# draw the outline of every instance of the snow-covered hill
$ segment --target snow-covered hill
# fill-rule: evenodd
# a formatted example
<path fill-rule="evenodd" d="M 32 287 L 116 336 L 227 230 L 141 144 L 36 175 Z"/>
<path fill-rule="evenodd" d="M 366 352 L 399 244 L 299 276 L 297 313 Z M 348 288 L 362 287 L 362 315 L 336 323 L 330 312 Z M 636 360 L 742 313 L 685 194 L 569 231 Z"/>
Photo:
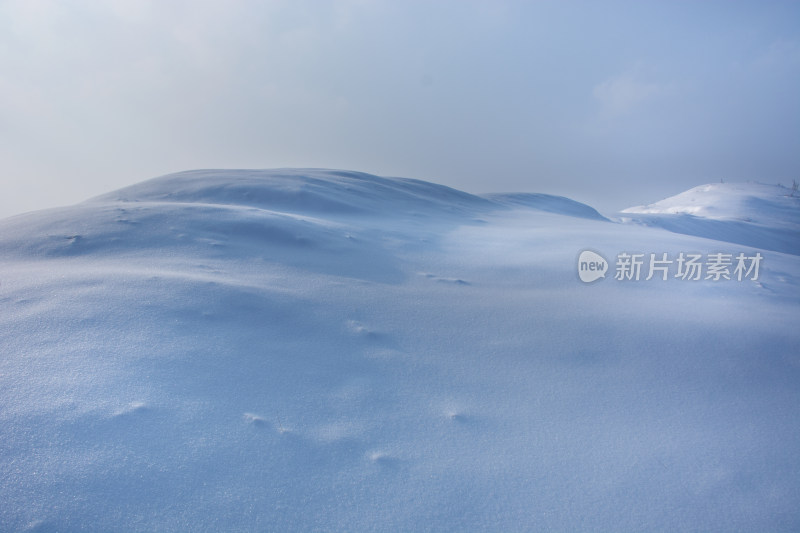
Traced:
<path fill-rule="evenodd" d="M 700 186 L 650 205 L 633 207 L 621 211 L 622 220 L 663 228 L 674 232 L 698 236 L 797 255 L 800 255 L 800 196 L 781 186 L 756 183 L 719 183 Z"/>
<path fill-rule="evenodd" d="M 712 241 L 713 215 L 734 193 L 724 189 L 691 215 L 699 238 L 636 224 L 612 223 L 584 204 L 546 195 L 473 195 L 425 182 L 326 170 L 190 171 L 152 180 L 72 206 L 0 220 L 0 531 L 388 531 L 642 530 L 791 531 L 800 528 L 800 403 L 799 256 L 770 242 L 744 243 L 732 231 Z M 758 279 L 663 279 L 614 280 L 615 261 L 620 253 L 652 254 L 719 253 L 762 257 Z M 796 203 L 747 203 L 748 215 L 762 236 L 780 234 L 798 220 Z M 591 248 L 611 263 L 607 278 L 584 284 L 577 278 L 578 253 Z"/>

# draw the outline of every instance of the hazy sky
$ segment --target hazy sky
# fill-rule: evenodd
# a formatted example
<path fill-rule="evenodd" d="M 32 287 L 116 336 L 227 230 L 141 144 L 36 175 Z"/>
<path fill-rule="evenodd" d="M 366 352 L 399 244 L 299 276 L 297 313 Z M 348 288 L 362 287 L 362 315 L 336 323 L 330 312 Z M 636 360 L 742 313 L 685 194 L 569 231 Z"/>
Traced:
<path fill-rule="evenodd" d="M 39 0 L 0 0 L 0 216 L 77 201 L 158 175 L 196 168 L 330 167 L 425 179 L 473 192 L 531 191 L 566 195 L 607 211 L 656 200 L 706 182 L 754 180 L 787 184 L 800 177 L 800 2 L 602 1 L 431 1 Z"/>

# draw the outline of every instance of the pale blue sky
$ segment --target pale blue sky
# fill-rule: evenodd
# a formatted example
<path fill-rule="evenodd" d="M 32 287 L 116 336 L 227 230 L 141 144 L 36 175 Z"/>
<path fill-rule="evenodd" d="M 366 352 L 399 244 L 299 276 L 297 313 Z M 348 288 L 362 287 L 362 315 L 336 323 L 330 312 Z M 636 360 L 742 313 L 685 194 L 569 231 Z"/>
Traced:
<path fill-rule="evenodd" d="M 531 191 L 566 195 L 608 212 L 673 194 L 705 182 L 754 180 L 787 184 L 800 177 L 800 2 L 706 2 L 422 1 L 48 0 L 0 0 L 0 108 L 1 216 L 77 201 L 168 172 L 199 168 L 331 167 L 430 180 L 473 192 Z"/>

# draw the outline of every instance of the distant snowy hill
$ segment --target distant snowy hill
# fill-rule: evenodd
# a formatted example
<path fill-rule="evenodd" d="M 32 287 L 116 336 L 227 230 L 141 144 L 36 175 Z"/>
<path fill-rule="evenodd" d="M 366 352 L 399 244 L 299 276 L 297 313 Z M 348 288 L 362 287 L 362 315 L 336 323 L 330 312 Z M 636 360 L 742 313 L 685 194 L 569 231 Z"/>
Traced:
<path fill-rule="evenodd" d="M 321 169 L 205 170 L 166 175 L 71 206 L 0 219 L 0 531 L 698 531 L 795 531 L 800 529 L 800 329 L 800 260 L 797 249 L 798 204 L 773 187 L 747 184 L 702 187 L 664 201 L 607 219 L 589 206 L 561 197 L 533 194 L 473 195 L 427 182 Z M 650 259 L 669 257 L 668 267 L 648 273 L 646 263 L 638 280 L 615 275 L 624 254 Z M 584 284 L 578 277 L 580 251 L 588 249 L 609 262 L 605 278 Z M 709 270 L 695 281 L 676 273 L 681 253 L 702 255 Z M 708 279 L 713 254 L 729 254 L 729 279 Z M 736 280 L 736 254 L 758 263 L 759 270 Z"/>
<path fill-rule="evenodd" d="M 700 186 L 650 205 L 633 207 L 623 210 L 621 214 L 625 222 L 634 222 L 657 227 L 680 233 L 800 255 L 800 195 L 790 196 L 791 191 L 779 185 L 769 185 L 757 183 L 720 183 Z"/>
<path fill-rule="evenodd" d="M 487 198 L 499 204 L 514 207 L 526 207 L 554 213 L 584 218 L 600 220 L 608 220 L 591 207 L 567 198 L 539 193 L 517 193 L 515 194 L 494 194 L 486 195 Z"/>
<path fill-rule="evenodd" d="M 463 214 L 489 206 L 487 200 L 444 186 L 417 180 L 397 178 L 384 178 L 359 172 L 312 169 L 281 169 L 266 172 L 257 170 L 203 170 L 182 172 L 151 180 L 98 197 L 91 202 L 159 202 L 226 205 L 258 208 L 300 214 L 319 214 L 340 215 L 369 213 L 381 215 L 427 213 L 446 214 L 450 213 Z"/>

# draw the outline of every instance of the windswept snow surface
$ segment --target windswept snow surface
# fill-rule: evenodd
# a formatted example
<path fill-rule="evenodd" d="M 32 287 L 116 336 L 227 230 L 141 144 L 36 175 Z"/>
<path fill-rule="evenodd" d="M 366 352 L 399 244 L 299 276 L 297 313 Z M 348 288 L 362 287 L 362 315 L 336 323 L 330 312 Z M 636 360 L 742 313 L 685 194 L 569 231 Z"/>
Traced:
<path fill-rule="evenodd" d="M 743 244 L 731 231 L 712 241 L 714 224 L 738 216 L 736 188 L 709 186 L 716 196 L 688 215 L 668 207 L 669 216 L 691 216 L 699 237 L 605 220 L 586 205 L 547 195 L 474 196 L 431 183 L 339 171 L 279 170 L 271 171 L 197 171 L 165 176 L 73 206 L 0 220 L 0 531 L 579 531 L 798 531 L 800 525 L 800 258 L 790 249 L 799 206 L 746 186 L 747 212 L 763 241 Z M 619 252 L 762 254 L 758 280 L 614 280 L 614 262 Z M 606 278 L 586 285 L 577 278 L 577 255 L 588 247 L 611 263 Z"/>
<path fill-rule="evenodd" d="M 721 183 L 700 186 L 650 205 L 633 207 L 623 210 L 620 215 L 623 221 L 663 228 L 673 232 L 732 242 L 759 248 L 800 255 L 800 195 L 780 185 L 770 185 L 758 183 Z"/>

